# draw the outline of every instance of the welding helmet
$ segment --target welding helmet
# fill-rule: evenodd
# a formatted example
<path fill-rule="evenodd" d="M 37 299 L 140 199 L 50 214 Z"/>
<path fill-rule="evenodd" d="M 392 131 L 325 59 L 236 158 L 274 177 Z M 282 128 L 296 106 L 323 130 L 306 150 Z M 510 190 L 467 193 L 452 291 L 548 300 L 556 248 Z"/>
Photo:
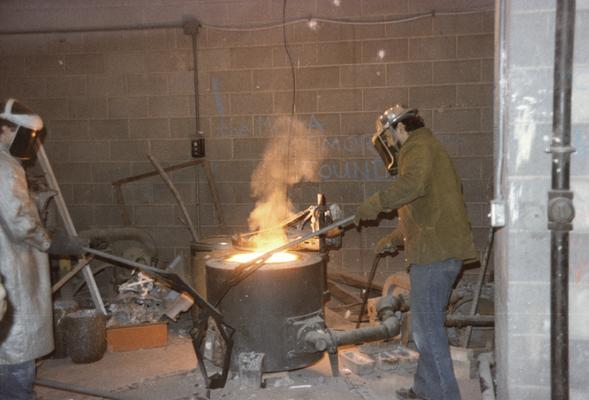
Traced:
<path fill-rule="evenodd" d="M 407 118 L 418 114 L 418 110 L 404 107 L 400 105 L 396 105 L 384 111 L 376 120 L 376 130 L 371 139 L 373 145 L 384 163 L 387 170 L 391 175 L 397 175 L 397 156 L 400 149 L 400 144 L 395 138 L 393 132 L 396 128 L 398 124 Z"/>
<path fill-rule="evenodd" d="M 7 121 L 11 129 L 12 135 L 9 141 L 9 147 L 11 155 L 22 160 L 27 160 L 33 157 L 35 150 L 35 145 L 39 135 L 39 131 L 43 128 L 43 122 L 40 116 L 34 113 L 29 109 L 14 99 L 10 98 L 4 103 L 0 103 L 0 119 Z"/>

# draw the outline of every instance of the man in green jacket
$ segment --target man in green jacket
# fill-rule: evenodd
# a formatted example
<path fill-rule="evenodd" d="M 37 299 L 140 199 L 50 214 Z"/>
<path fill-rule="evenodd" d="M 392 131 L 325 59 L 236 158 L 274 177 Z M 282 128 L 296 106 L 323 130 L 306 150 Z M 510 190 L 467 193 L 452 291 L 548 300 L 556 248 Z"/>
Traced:
<path fill-rule="evenodd" d="M 398 175 L 386 189 L 371 196 L 360 205 L 356 212 L 356 222 L 376 219 L 379 213 L 397 209 L 399 226 L 389 235 L 380 240 L 377 246 L 378 253 L 396 250 L 400 246 L 404 247 L 405 260 L 410 269 L 411 289 L 410 296 L 413 337 L 420 355 L 419 361 L 412 388 L 397 391 L 398 399 L 459 400 L 460 394 L 453 370 L 447 335 L 444 325 L 445 313 L 452 288 L 460 272 L 464 260 L 476 259 L 477 255 L 463 198 L 460 179 L 447 152 L 431 131 L 424 126 L 424 122 L 416 109 L 407 109 L 401 106 L 395 106 L 384 113 L 377 121 L 377 131 L 372 140 L 378 150 L 380 144 L 390 156 L 398 160 Z M 393 161 L 386 166 L 390 171 L 393 167 Z"/>

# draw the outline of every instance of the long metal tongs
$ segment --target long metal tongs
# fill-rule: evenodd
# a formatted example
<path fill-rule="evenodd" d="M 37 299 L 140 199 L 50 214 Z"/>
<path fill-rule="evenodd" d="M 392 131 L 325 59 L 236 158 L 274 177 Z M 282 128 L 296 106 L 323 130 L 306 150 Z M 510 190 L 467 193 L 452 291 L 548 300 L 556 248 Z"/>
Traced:
<path fill-rule="evenodd" d="M 235 268 L 233 277 L 227 280 L 225 289 L 222 295 L 215 303 L 217 306 L 232 286 L 233 287 L 248 276 L 264 265 L 264 263 L 274 254 L 286 250 L 311 238 L 325 234 L 330 231 L 353 223 L 355 216 L 353 215 L 337 221 L 318 230 L 299 237 L 298 238 L 269 250 L 256 257 L 248 262 L 242 263 Z"/>

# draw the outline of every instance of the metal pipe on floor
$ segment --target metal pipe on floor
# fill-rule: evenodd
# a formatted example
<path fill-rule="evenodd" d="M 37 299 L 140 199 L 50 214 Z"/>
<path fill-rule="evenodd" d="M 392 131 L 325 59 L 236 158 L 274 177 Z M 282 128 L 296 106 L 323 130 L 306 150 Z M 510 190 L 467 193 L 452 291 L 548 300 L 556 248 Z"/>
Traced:
<path fill-rule="evenodd" d="M 572 222 L 574 217 L 573 193 L 570 189 L 570 154 L 575 150 L 571 145 L 571 103 L 573 67 L 575 16 L 575 0 L 557 1 L 555 31 L 555 50 L 553 104 L 553 134 L 550 150 L 552 154 L 552 187 L 548 194 L 548 227 L 551 232 L 551 277 L 550 281 L 551 293 L 551 399 L 556 400 L 569 400 L 569 339 L 568 322 L 569 233 L 573 228 Z"/>
<path fill-rule="evenodd" d="M 65 383 L 46 379 L 37 378 L 33 383 L 37 385 L 59 390 L 67 392 L 76 393 L 98 397 L 109 400 L 137 400 L 130 397 L 123 397 L 112 395 L 111 393 L 95 389 L 72 384 Z"/>
<path fill-rule="evenodd" d="M 479 364 L 479 374 L 480 384 L 481 388 L 482 400 L 495 400 L 495 391 L 493 378 L 492 376 L 491 365 L 494 364 L 493 357 L 492 353 L 481 353 L 478 358 Z"/>

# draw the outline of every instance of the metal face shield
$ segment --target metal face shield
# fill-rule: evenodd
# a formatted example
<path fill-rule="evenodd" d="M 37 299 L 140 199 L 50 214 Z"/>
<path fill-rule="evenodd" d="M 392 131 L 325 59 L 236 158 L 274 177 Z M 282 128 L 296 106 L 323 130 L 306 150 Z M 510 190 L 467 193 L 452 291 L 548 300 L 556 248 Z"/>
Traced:
<path fill-rule="evenodd" d="M 10 154 L 16 158 L 23 160 L 30 160 L 34 156 L 36 149 L 36 143 L 39 136 L 36 130 L 29 129 L 22 126 L 17 126 L 15 135 L 11 145 L 10 146 Z"/>
<path fill-rule="evenodd" d="M 398 152 L 390 125 L 388 122 L 384 122 L 379 118 L 376 122 L 376 130 L 371 139 L 372 143 L 383 162 L 388 173 L 392 175 L 397 175 L 397 158 Z"/>

